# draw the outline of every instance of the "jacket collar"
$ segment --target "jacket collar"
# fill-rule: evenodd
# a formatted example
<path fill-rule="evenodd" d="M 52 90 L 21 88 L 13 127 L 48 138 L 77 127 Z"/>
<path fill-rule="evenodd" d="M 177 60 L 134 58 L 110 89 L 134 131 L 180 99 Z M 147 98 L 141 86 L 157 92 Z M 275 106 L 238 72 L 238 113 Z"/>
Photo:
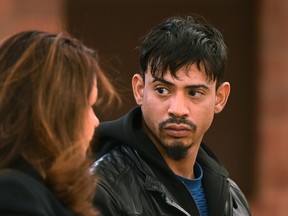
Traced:
<path fill-rule="evenodd" d="M 198 153 L 197 160 L 201 166 L 203 170 L 203 182 L 206 199 L 208 204 L 208 208 L 211 215 L 224 215 L 224 211 L 225 203 L 227 198 L 228 190 L 228 172 L 223 165 L 219 162 L 215 156 L 204 143 L 202 143 Z"/>
<path fill-rule="evenodd" d="M 140 154 L 153 162 L 153 161 L 157 164 L 166 164 L 157 149 L 147 136 L 142 132 L 141 127 L 141 119 L 142 117 L 141 108 L 138 106 L 129 111 L 126 115 L 116 120 L 112 121 L 102 122 L 97 129 L 93 140 L 94 140 L 93 150 L 96 155 L 97 159 L 101 157 L 112 149 L 116 146 L 122 144 L 129 146 L 137 150 Z M 198 153 L 197 160 L 201 165 L 204 168 L 211 171 L 216 173 L 221 176 L 228 176 L 228 172 L 208 147 L 202 142 Z"/>

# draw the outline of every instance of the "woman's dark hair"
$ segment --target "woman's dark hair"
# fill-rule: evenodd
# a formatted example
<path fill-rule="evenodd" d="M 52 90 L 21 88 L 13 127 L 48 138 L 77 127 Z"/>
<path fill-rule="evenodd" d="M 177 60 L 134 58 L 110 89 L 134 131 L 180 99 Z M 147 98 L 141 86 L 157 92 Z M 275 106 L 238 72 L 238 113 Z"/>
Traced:
<path fill-rule="evenodd" d="M 38 31 L 27 31 L 16 34 L 4 41 L 0 46 L 0 168 L 5 168 L 19 158 L 23 158 L 43 177 L 47 184 L 56 195 L 61 200 L 70 208 L 80 215 L 95 215 L 96 213 L 91 203 L 94 191 L 95 179 L 88 173 L 90 164 L 83 153 L 84 117 L 89 107 L 89 97 L 96 80 L 102 82 L 102 86 L 107 86 L 106 92 L 108 96 L 117 95 L 110 83 L 98 65 L 97 54 L 93 50 L 86 47 L 79 41 L 63 34 L 54 34 Z"/>

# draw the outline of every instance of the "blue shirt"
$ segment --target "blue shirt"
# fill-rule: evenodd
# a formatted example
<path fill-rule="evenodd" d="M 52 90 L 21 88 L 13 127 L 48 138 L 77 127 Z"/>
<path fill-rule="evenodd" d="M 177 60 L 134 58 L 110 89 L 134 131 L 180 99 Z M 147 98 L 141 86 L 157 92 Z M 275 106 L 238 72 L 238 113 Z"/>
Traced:
<path fill-rule="evenodd" d="M 195 178 L 193 179 L 188 179 L 181 176 L 178 176 L 179 180 L 180 180 L 185 184 L 195 201 L 197 205 L 200 212 L 201 216 L 208 216 L 208 212 L 207 203 L 202 183 L 203 173 L 201 166 L 196 162 L 194 168 L 194 174 Z"/>

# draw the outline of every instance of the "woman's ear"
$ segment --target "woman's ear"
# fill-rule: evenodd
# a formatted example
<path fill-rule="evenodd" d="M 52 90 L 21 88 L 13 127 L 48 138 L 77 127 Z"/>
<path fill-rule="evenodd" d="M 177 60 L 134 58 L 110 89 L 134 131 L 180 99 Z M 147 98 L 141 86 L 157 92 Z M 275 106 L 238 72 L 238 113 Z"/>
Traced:
<path fill-rule="evenodd" d="M 230 84 L 227 82 L 225 82 L 221 84 L 216 91 L 215 109 L 215 113 L 220 113 L 222 111 L 226 104 L 230 93 Z"/>
<path fill-rule="evenodd" d="M 134 74 L 134 76 L 132 78 L 132 87 L 135 100 L 138 105 L 142 105 L 143 99 L 144 82 L 142 76 L 139 74 Z"/>

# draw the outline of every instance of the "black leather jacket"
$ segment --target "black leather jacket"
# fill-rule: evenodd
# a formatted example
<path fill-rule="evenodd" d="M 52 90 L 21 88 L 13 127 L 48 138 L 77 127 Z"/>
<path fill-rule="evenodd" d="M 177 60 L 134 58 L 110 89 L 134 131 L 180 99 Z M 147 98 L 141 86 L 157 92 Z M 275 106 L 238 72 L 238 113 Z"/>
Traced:
<path fill-rule="evenodd" d="M 201 216 L 193 198 L 185 186 L 169 168 L 153 144 L 140 129 L 139 123 L 141 115 L 140 109 L 136 108 L 120 119 L 113 122 L 102 123 L 98 130 L 101 143 L 96 151 L 99 158 L 92 167 L 92 170 L 96 175 L 98 179 L 98 186 L 95 199 L 95 204 L 103 216 L 134 216 L 132 215 L 159 216 L 163 215 L 170 216 Z M 203 142 L 202 143 L 197 157 L 197 161 L 201 166 L 203 170 L 203 183 L 210 216 L 228 216 L 236 215 L 247 216 L 251 214 L 245 197 L 236 184 L 228 178 L 228 173 L 224 167 L 220 164 L 212 153 Z"/>

